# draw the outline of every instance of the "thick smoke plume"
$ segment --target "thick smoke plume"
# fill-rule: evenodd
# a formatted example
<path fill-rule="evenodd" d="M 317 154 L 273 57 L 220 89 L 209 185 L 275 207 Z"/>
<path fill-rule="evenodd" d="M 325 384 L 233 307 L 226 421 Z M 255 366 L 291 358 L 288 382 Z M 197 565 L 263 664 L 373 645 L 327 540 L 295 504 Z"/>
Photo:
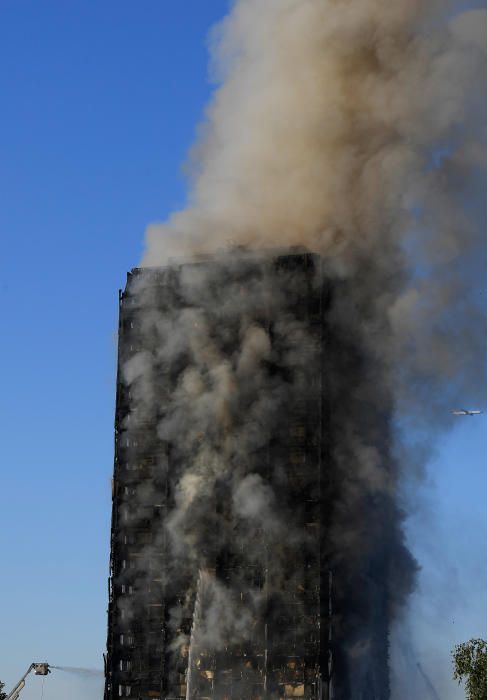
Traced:
<path fill-rule="evenodd" d="M 370 318 L 362 318 L 368 339 L 404 373 L 414 366 L 414 394 L 425 391 L 424 379 L 453 380 L 455 386 L 477 375 L 482 334 L 472 330 L 486 325 L 468 299 L 471 288 L 471 257 L 479 254 L 478 212 L 467 196 L 471 180 L 487 164 L 486 89 L 487 10 L 461 10 L 446 0 L 240 0 L 212 35 L 213 74 L 220 85 L 207 111 L 207 117 L 192 155 L 192 185 L 186 210 L 175 213 L 166 224 L 149 227 L 144 265 L 162 265 L 169 257 L 242 245 L 254 248 L 300 245 L 325 255 L 337 276 L 354 279 L 359 299 L 367 298 L 371 306 Z"/>
<path fill-rule="evenodd" d="M 134 290 L 144 348 L 125 362 L 122 375 L 130 391 L 132 411 L 124 424 L 129 441 L 138 427 L 157 422 L 158 439 L 170 445 L 182 469 L 170 475 L 176 501 L 145 560 L 169 541 L 173 557 L 164 570 L 168 585 L 186 587 L 189 595 L 172 612 L 174 653 L 182 653 L 202 646 L 213 651 L 250 639 L 262 609 L 262 586 L 239 580 L 225 586 L 211 574 L 213 551 L 236 547 L 248 566 L 267 567 L 272 595 L 301 584 L 293 579 L 288 561 L 310 545 L 304 522 L 281 498 L 286 491 L 286 469 L 276 462 L 272 476 L 265 479 L 259 460 L 283 419 L 287 430 L 292 428 L 292 409 L 304 394 L 312 397 L 319 344 L 298 313 L 290 313 L 293 280 L 246 271 L 249 251 L 262 255 L 295 246 L 318 254 L 323 265 L 314 282 L 317 289 L 327 278 L 336 290 L 326 318 L 333 337 L 325 362 L 331 377 L 327 395 L 337 408 L 330 418 L 334 472 L 340 485 L 328 533 L 331 561 L 354 581 L 360 581 L 360 593 L 342 587 L 336 604 L 348 613 L 341 620 L 351 674 L 342 698 L 360 698 L 370 682 L 373 629 L 380 625 L 381 585 L 387 586 L 387 620 L 396 617 L 413 585 L 415 566 L 402 541 L 400 495 L 401 480 L 417 459 L 392 436 L 391 415 L 410 423 L 429 414 L 429 428 L 443 420 L 434 416 L 439 405 L 443 416 L 464 391 L 472 399 L 480 396 L 485 319 L 471 292 L 471 273 L 484 257 L 474 182 L 487 163 L 486 94 L 487 11 L 457 9 L 448 2 L 407 0 L 238 0 L 212 37 L 213 69 L 218 85 L 192 157 L 192 185 L 187 208 L 149 229 L 143 266 L 164 268 L 172 257 L 190 260 L 201 253 L 219 253 L 220 265 L 181 267 L 174 298 L 157 299 L 143 276 Z M 140 504 L 154 500 L 147 484 L 134 495 Z M 191 633 L 181 632 L 183 619 L 194 617 Z M 215 508 L 223 488 L 225 511 Z M 235 595 L 246 584 L 245 604 Z"/>

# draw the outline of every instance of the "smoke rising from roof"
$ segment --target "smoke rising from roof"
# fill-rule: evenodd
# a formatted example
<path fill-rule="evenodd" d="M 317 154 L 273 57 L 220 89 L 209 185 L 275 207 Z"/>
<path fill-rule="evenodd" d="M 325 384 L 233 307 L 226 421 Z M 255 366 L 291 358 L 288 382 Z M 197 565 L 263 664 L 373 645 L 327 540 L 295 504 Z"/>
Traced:
<path fill-rule="evenodd" d="M 386 573 L 391 614 L 397 614 L 411 589 L 415 567 L 402 541 L 399 484 L 414 460 L 398 441 L 394 449 L 402 468 L 387 443 L 388 427 L 381 433 L 364 417 L 368 406 L 387 414 L 393 410 L 410 425 L 427 421 L 428 429 L 448 420 L 449 409 L 467 392 L 472 401 L 482 396 L 484 313 L 471 297 L 472 270 L 485 256 L 472 184 L 487 162 L 486 102 L 487 10 L 452 11 L 451 2 L 410 0 L 238 0 L 212 36 L 213 73 L 218 84 L 191 158 L 191 188 L 187 208 L 148 230 L 144 266 L 164 266 L 169 258 L 236 248 L 258 251 L 296 246 L 321 254 L 327 277 L 346 292 L 335 294 L 328 320 L 336 335 L 365 357 L 366 375 L 353 376 L 354 357 L 337 351 L 330 394 L 336 402 L 334 463 L 342 485 L 329 538 L 354 577 L 380 558 L 373 543 L 381 542 L 384 521 L 375 516 L 377 501 L 389 507 L 392 564 Z M 289 411 L 290 401 L 313 383 L 309 371 L 317 364 L 305 325 L 288 314 L 283 287 L 264 276 L 250 280 L 242 297 L 232 274 L 242 263 L 229 256 L 220 270 L 181 268 L 180 307 L 157 308 L 150 299 L 151 289 L 138 289 L 139 304 L 145 308 L 141 333 L 152 341 L 124 365 L 124 376 L 131 392 L 135 424 L 164 414 L 158 425 L 158 437 L 172 444 L 186 466 L 178 476 L 175 507 L 165 523 L 181 567 L 206 569 L 203 552 L 210 530 L 217 546 L 228 536 L 214 512 L 214 491 L 226 479 L 231 513 L 222 518 L 246 523 L 243 546 L 253 526 L 267 531 L 275 563 L 275 591 L 287 572 L 285 559 L 305 541 L 303 532 L 293 533 L 274 506 L 275 494 L 251 459 L 275 431 L 276 416 Z M 216 647 L 245 632 L 231 628 L 233 597 L 205 572 L 198 581 L 212 602 L 193 637 L 213 635 Z M 352 611 L 350 657 L 366 658 L 370 623 L 363 614 L 378 595 L 371 579 Z M 268 362 L 277 356 L 292 381 L 280 381 L 268 372 Z M 354 695 L 366 681 L 367 664 L 355 661 Z M 264 299 L 273 322 L 271 342 L 258 312 Z M 178 377 L 169 391 L 160 380 L 169 372 Z M 251 543 L 244 556 L 258 561 L 261 554 Z M 229 336 L 238 346 L 228 354 Z M 187 601 L 188 611 L 194 604 L 195 590 Z M 217 603 L 229 613 L 219 618 Z"/>
<path fill-rule="evenodd" d="M 408 359 L 401 372 L 403 389 L 412 383 L 406 368 L 414 366 L 414 395 L 424 390 L 424 379 L 467 381 L 474 398 L 481 336 L 472 330 L 486 325 L 475 307 L 469 304 L 469 259 L 479 253 L 480 235 L 472 208 L 465 205 L 470 178 L 487 165 L 485 117 L 487 10 L 468 10 L 455 14 L 447 0 L 385 2 L 376 0 L 239 0 L 212 35 L 212 72 L 218 84 L 190 159 L 191 187 L 187 209 L 173 214 L 167 223 L 149 227 L 143 265 L 160 265 L 169 257 L 242 245 L 254 248 L 300 245 L 324 255 L 337 276 L 356 279 L 361 297 L 367 295 L 376 309 L 366 322 L 369 340 L 394 361 Z M 391 328 L 388 342 L 383 331 L 384 320 Z"/>

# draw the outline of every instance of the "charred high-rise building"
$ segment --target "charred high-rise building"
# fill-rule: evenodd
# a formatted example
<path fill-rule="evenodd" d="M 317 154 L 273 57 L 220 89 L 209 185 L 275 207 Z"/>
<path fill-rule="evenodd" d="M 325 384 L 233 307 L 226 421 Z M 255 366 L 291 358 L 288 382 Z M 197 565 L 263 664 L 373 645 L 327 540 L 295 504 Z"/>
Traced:
<path fill-rule="evenodd" d="M 106 684 L 105 700 L 121 697 L 144 699 L 235 699 L 294 698 L 334 700 L 387 700 L 389 618 L 405 581 L 392 581 L 395 562 L 410 563 L 402 542 L 394 491 L 395 467 L 390 452 L 389 400 L 378 362 L 341 318 L 364 311 L 347 302 L 347 285 L 329 277 L 322 258 L 302 251 L 253 255 L 240 251 L 157 268 L 133 269 L 120 299 L 119 344 Z"/>

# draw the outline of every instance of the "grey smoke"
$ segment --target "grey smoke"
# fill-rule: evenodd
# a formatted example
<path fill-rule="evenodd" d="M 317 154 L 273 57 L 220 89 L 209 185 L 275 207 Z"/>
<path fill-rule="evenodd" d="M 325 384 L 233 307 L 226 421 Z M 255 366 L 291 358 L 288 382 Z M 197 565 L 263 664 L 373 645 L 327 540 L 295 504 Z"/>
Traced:
<path fill-rule="evenodd" d="M 482 233 L 464 203 L 470 180 L 487 165 L 485 114 L 487 10 L 455 11 L 452 3 L 442 0 L 423 2 L 368 0 L 240 0 L 213 34 L 212 58 L 217 87 L 192 158 L 192 181 L 187 209 L 174 213 L 166 223 L 149 227 L 144 264 L 158 266 L 170 257 L 242 244 L 258 249 L 299 244 L 326 256 L 331 269 L 340 277 L 359 280 L 357 295 L 367 296 L 372 307 L 369 317 L 361 319 L 366 339 L 392 364 L 397 393 L 408 409 L 426 383 L 434 401 L 445 381 L 468 387 L 475 398 L 477 362 L 463 360 L 478 358 L 486 318 L 469 301 L 471 260 L 480 254 L 485 262 Z"/>
<path fill-rule="evenodd" d="M 144 266 L 164 266 L 173 257 L 242 248 L 259 252 L 298 245 L 323 256 L 327 276 L 345 291 L 335 297 L 329 320 L 337 335 L 359 349 L 367 359 L 368 379 L 349 385 L 345 359 L 330 388 L 333 398 L 346 397 L 347 407 L 337 406 L 336 422 L 343 434 L 333 456 L 343 485 L 330 537 L 354 576 L 373 549 L 384 523 L 374 519 L 370 498 L 390 503 L 394 557 L 388 576 L 392 614 L 398 616 L 412 587 L 415 568 L 401 538 L 401 487 L 413 459 L 398 435 L 395 445 L 385 445 L 361 419 L 369 406 L 380 406 L 411 426 L 427 421 L 431 429 L 447 423 L 447 409 L 467 393 L 471 399 L 483 399 L 485 314 L 471 299 L 472 270 L 485 258 L 483 234 L 467 192 L 487 163 L 485 117 L 487 10 L 454 11 L 450 2 L 409 0 L 238 0 L 213 35 L 212 51 L 216 90 L 191 159 L 192 176 L 188 207 L 148 230 Z M 316 344 L 299 318 L 286 316 L 283 289 L 264 276 L 247 284 L 244 295 L 234 274 L 241 264 L 238 256 L 225 258 L 224 276 L 194 267 L 181 272 L 179 304 L 158 308 L 149 285 L 137 290 L 145 348 L 128 360 L 122 373 L 130 389 L 133 410 L 126 424 L 128 435 L 137 421 L 158 420 L 158 438 L 172 443 L 186 466 L 177 479 L 176 505 L 164 528 L 177 555 L 178 567 L 205 570 L 210 564 L 207 532 L 215 532 L 213 546 L 221 546 L 228 534 L 214 507 L 215 490 L 225 481 L 233 516 L 248 523 L 244 541 L 252 542 L 252 528 L 264 527 L 275 561 L 274 589 L 279 590 L 290 550 L 306 544 L 306 533 L 287 529 L 271 488 L 248 463 L 248 456 L 266 444 L 288 402 L 313 383 L 309 372 L 316 364 Z M 238 638 L 246 619 L 234 610 L 231 592 L 209 577 L 205 587 L 229 614 L 192 632 L 204 636 L 211 627 L 215 646 Z M 292 378 L 288 384 L 269 375 L 265 366 L 277 350 Z M 358 626 L 351 656 L 367 655 L 367 625 Z M 264 304 L 275 321 L 273 345 L 257 312 Z M 193 614 L 197 583 L 182 612 L 174 610 L 174 630 L 179 626 L 178 615 Z M 261 552 L 249 545 L 247 557 L 259 559 Z M 146 555 L 147 561 L 163 537 L 160 533 Z M 229 339 L 238 338 L 237 348 L 228 353 Z M 186 647 L 190 640 L 182 634 L 178 647 Z M 173 386 L 166 377 L 179 377 Z"/>

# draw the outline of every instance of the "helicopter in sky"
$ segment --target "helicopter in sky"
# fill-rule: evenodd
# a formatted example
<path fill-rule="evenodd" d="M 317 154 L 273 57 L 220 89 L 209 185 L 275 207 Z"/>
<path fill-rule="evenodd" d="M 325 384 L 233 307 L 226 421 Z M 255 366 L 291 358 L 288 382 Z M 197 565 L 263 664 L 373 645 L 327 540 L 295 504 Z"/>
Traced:
<path fill-rule="evenodd" d="M 479 410 L 478 410 L 456 409 L 458 410 L 452 410 L 452 414 L 456 416 L 471 416 L 478 415 L 483 413 L 483 411 Z"/>

